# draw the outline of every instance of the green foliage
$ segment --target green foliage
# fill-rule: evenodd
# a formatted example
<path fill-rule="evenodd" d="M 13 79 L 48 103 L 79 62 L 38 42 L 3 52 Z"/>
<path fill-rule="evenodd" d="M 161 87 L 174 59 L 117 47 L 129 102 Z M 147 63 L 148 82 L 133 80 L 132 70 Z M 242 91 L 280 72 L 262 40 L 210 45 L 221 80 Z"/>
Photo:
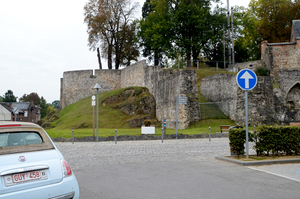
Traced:
<path fill-rule="evenodd" d="M 19 100 L 21 102 L 29 102 L 34 101 L 32 102 L 36 105 L 40 105 L 41 100 L 40 99 L 39 95 L 36 93 L 33 92 L 28 95 L 24 94 Z"/>
<path fill-rule="evenodd" d="M 258 156 L 261 155 L 278 154 L 276 155 L 283 154 L 290 155 L 294 154 L 297 155 L 300 151 L 300 128 L 292 126 L 268 126 L 264 125 L 257 128 L 257 130 L 252 133 L 249 132 L 249 142 L 255 142 L 254 148 Z M 230 129 L 229 136 L 231 151 L 240 155 L 244 154 L 244 145 L 246 141 L 245 138 L 245 130 L 239 129 Z"/>
<path fill-rule="evenodd" d="M 247 51 L 248 61 L 259 60 L 260 58 L 260 43 L 265 40 L 266 40 L 270 43 L 288 42 L 290 39 L 292 20 L 300 18 L 299 5 L 300 7 L 300 1 L 284 0 L 251 0 L 249 4 L 249 8 L 243 13 L 242 21 L 243 31 L 242 30 L 243 37 L 238 38 L 238 49 L 240 45 Z"/>
<path fill-rule="evenodd" d="M 266 153 L 268 156 L 271 152 L 273 154 L 277 154 L 284 153 L 287 155 L 295 154 L 297 155 L 299 153 L 300 149 L 300 128 L 298 127 L 289 126 L 285 127 L 279 126 L 262 126 L 258 128 L 256 135 L 257 142 L 254 148 L 257 150 L 257 154 L 261 155 Z"/>
<path fill-rule="evenodd" d="M 3 97 L 0 96 L 0 102 L 3 102 Z"/>
<path fill-rule="evenodd" d="M 17 98 L 18 97 L 15 97 L 12 90 L 8 90 L 3 97 L 3 101 L 6 102 L 16 102 Z"/>
<path fill-rule="evenodd" d="M 46 101 L 42 96 L 40 100 L 41 114 L 41 118 L 44 118 L 47 114 L 47 110 L 49 106 Z"/>
<path fill-rule="evenodd" d="M 256 75 L 259 76 L 269 76 L 270 74 L 270 70 L 262 66 L 258 67 L 255 69 L 255 71 Z"/>
<path fill-rule="evenodd" d="M 53 105 L 55 109 L 60 109 L 60 101 L 58 100 L 56 100 L 52 102 L 52 107 Z"/>
<path fill-rule="evenodd" d="M 244 144 L 246 140 L 246 131 L 244 129 L 238 128 L 236 129 L 230 129 L 229 134 L 229 138 L 230 142 L 229 143 L 231 152 L 238 155 L 244 155 L 244 148 L 245 150 Z"/>

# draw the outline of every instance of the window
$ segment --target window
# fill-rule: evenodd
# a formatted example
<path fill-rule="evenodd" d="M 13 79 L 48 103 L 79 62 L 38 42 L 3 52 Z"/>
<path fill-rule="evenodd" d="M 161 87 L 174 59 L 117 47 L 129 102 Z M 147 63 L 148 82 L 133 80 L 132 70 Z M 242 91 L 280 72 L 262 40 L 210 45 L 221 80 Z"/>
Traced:
<path fill-rule="evenodd" d="M 39 144 L 43 142 L 43 141 L 39 133 L 35 132 L 12 132 L 8 133 L 1 133 L 0 136 L 0 147 L 13 146 L 27 145 L 34 144 Z"/>

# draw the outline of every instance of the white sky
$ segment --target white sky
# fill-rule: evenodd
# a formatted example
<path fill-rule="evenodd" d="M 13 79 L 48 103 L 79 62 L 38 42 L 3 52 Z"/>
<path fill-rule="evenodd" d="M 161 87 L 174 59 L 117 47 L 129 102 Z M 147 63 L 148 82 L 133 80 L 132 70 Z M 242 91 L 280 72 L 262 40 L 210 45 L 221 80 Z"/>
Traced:
<path fill-rule="evenodd" d="M 60 80 L 63 76 L 64 71 L 95 69 L 99 69 L 96 52 L 89 51 L 87 44 L 86 24 L 84 24 L 83 8 L 88 0 L 53 0 L 49 1 L 41 0 L 0 0 L 0 96 L 3 96 L 7 90 L 12 90 L 15 96 L 20 97 L 35 91 L 40 97 L 44 97 L 49 104 L 60 99 Z M 230 6 L 238 5 L 247 7 L 250 0 L 230 0 Z M 144 0 L 139 0 L 141 10 Z M 227 6 L 227 0 L 221 0 L 224 2 L 223 7 Z M 102 60 L 102 64 L 106 64 L 106 60 Z"/>

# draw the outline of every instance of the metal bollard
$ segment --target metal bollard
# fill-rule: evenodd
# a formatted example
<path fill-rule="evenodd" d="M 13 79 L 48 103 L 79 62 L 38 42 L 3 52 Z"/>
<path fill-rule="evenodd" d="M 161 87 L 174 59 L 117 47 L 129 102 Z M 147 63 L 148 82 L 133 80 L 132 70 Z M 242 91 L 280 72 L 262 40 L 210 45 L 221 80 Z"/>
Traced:
<path fill-rule="evenodd" d="M 114 141 L 115 139 L 115 144 L 117 144 L 117 129 L 115 129 L 115 134 Z"/>
<path fill-rule="evenodd" d="M 74 128 L 72 131 L 72 144 L 74 144 Z"/>
<path fill-rule="evenodd" d="M 162 144 L 163 142 L 163 134 L 164 128 L 162 128 Z"/>
<path fill-rule="evenodd" d="M 211 142 L 211 127 L 209 127 L 209 142 Z"/>

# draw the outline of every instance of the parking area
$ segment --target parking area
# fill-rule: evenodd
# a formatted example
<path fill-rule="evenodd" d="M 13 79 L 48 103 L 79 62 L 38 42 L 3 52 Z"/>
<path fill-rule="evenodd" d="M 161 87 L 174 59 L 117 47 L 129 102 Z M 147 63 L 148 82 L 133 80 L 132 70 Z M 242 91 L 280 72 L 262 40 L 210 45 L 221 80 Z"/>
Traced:
<path fill-rule="evenodd" d="M 155 141 L 125 141 L 116 143 L 112 142 L 77 142 L 73 144 L 69 142 L 55 142 L 56 145 L 69 163 L 77 178 L 80 186 L 81 198 L 155 198 L 240 198 L 241 194 L 245 198 L 288 198 L 298 198 L 298 190 L 300 179 L 300 164 L 291 164 L 250 167 L 241 166 L 215 159 L 216 156 L 226 156 L 230 155 L 229 141 L 228 138 L 213 138 L 210 143 L 208 139 L 173 140 Z M 255 152 L 250 149 L 250 154 Z"/>

